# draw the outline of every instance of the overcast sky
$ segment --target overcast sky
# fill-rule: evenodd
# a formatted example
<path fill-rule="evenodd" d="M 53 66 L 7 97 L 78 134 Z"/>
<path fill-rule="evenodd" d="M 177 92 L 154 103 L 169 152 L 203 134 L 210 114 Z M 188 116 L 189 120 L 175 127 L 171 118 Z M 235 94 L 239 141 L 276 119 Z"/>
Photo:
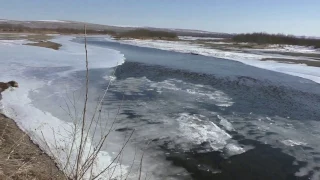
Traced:
<path fill-rule="evenodd" d="M 320 36 L 320 0 L 32 0 L 28 1 L 24 0 L 1 0 L 0 11 L 0 18 L 22 20 L 73 20 L 112 25 L 149 26 L 171 28 L 180 28 L 197 29 L 218 32 L 236 33 L 251 32 L 258 32 L 281 33 L 299 35 Z"/>

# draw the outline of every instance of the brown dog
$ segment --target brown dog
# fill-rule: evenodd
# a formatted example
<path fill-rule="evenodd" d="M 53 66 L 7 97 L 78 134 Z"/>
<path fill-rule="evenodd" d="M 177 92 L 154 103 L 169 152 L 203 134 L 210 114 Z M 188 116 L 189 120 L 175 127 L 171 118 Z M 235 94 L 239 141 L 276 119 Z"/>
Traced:
<path fill-rule="evenodd" d="M 0 99 L 1 101 L 2 97 L 1 93 L 7 89 L 11 87 L 19 87 L 17 82 L 15 81 L 10 81 L 6 83 L 2 82 L 0 82 Z"/>

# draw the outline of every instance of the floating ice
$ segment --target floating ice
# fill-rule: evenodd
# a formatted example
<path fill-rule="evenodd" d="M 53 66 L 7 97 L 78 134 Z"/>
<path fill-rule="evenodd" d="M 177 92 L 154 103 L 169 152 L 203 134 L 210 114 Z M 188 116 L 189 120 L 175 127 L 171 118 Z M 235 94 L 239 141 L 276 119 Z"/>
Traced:
<path fill-rule="evenodd" d="M 227 142 L 231 137 L 229 134 L 220 128 L 215 124 L 213 122 L 207 121 L 201 121 L 201 123 L 200 123 L 196 121 L 200 121 L 198 117 L 186 114 L 187 113 L 181 113 L 177 120 L 179 124 L 179 128 L 181 132 L 181 138 L 185 138 L 190 140 L 187 141 L 193 143 L 200 145 L 202 143 L 209 142 L 210 146 L 213 150 L 220 150 L 224 148 L 227 143 Z"/>
<path fill-rule="evenodd" d="M 220 119 L 220 125 L 224 126 L 228 131 L 230 131 L 234 130 L 234 129 L 231 123 L 226 119 L 219 115 L 216 116 Z"/>
<path fill-rule="evenodd" d="M 285 140 L 281 141 L 282 143 L 288 146 L 295 146 L 306 145 L 308 144 L 303 142 L 287 139 L 289 140 Z"/>

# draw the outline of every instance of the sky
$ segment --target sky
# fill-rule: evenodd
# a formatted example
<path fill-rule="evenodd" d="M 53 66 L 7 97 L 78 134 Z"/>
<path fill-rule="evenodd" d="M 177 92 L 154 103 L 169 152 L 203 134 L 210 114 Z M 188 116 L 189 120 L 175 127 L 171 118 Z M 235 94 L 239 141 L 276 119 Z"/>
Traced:
<path fill-rule="evenodd" d="M 168 28 L 179 28 L 204 30 L 216 32 L 235 33 L 260 32 L 279 33 L 298 35 L 316 36 L 320 37 L 320 0 L 27 0 L 0 0 L 0 19 L 29 20 L 72 20 L 111 25 L 132 26 L 144 26 Z"/>

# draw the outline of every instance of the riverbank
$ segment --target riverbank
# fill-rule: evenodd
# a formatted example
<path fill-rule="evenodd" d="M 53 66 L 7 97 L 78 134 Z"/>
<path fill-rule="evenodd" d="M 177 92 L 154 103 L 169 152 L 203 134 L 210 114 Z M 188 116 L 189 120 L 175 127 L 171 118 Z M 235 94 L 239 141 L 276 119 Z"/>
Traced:
<path fill-rule="evenodd" d="M 9 118 L 2 114 L 0 114 L 0 175 L 0 179 L 5 179 L 9 180 L 13 179 L 18 180 L 35 180 L 33 179 L 42 180 L 46 180 L 50 179 L 55 180 L 62 180 L 66 178 L 63 172 L 58 169 L 53 159 L 52 159 L 30 140 L 29 136 L 19 128 L 13 120 Z"/>

